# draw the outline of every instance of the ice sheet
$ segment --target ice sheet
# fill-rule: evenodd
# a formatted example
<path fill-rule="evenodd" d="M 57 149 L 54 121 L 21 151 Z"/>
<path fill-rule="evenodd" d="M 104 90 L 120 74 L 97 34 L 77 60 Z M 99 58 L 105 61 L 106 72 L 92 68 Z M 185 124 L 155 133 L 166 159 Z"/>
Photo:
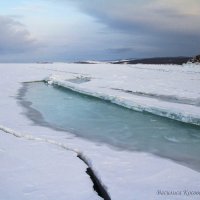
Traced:
<path fill-rule="evenodd" d="M 170 190 L 181 191 L 185 190 L 194 191 L 199 190 L 200 186 L 200 174 L 197 172 L 166 159 L 164 159 L 147 154 L 134 152 L 120 151 L 109 146 L 84 140 L 69 133 L 57 131 L 46 127 L 42 127 L 35 124 L 23 114 L 24 110 L 17 102 L 16 97 L 18 90 L 21 86 L 21 82 L 41 80 L 50 76 L 62 80 L 76 78 L 77 76 L 90 77 L 90 81 L 84 83 L 78 84 L 83 90 L 99 92 L 102 96 L 109 95 L 122 99 L 127 99 L 138 104 L 161 108 L 172 111 L 177 110 L 185 114 L 187 117 L 191 115 L 199 119 L 200 111 L 197 105 L 175 103 L 136 95 L 122 91 L 123 90 L 129 90 L 135 92 L 149 93 L 163 95 L 172 95 L 197 101 L 200 93 L 199 80 L 200 68 L 198 65 L 175 66 L 137 65 L 113 65 L 109 64 L 87 65 L 56 63 L 54 64 L 0 64 L 0 72 L 1 76 L 0 85 L 0 125 L 5 126 L 22 133 L 28 133 L 36 137 L 46 138 L 69 145 L 73 148 L 78 150 L 87 156 L 88 161 L 101 181 L 104 185 L 113 200 L 119 200 L 123 199 L 130 200 L 140 200 L 147 199 L 151 200 L 164 199 L 200 199 L 197 195 L 188 196 L 184 195 L 157 195 L 158 191 L 163 190 Z M 18 139 L 11 138 L 7 139 L 6 136 L 1 138 L 0 153 L 5 155 L 5 159 L 3 163 L 10 162 L 13 158 L 5 154 L 5 150 L 13 152 L 12 146 L 20 146 Z M 55 154 L 60 151 L 48 145 L 35 144 L 38 150 L 34 148 L 35 155 L 38 151 L 47 152 L 54 151 L 56 159 L 61 160 L 66 159 L 65 153 L 61 153 Z M 19 166 L 29 161 L 24 157 L 19 163 L 20 157 L 16 149 L 14 162 Z M 9 194 L 16 191 L 11 181 L 6 187 Z M 33 165 L 39 165 L 42 161 L 41 157 L 36 156 L 32 163 Z M 27 141 L 23 141 L 22 147 L 27 151 L 27 156 L 30 149 Z M 81 197 L 76 199 L 83 199 L 81 194 L 82 190 L 79 184 L 75 191 L 80 191 Z M 69 169 L 73 168 L 73 164 L 76 165 L 78 161 L 71 158 L 72 165 Z M 84 167 L 80 167 L 79 173 L 84 176 L 83 171 Z M 4 174 L 5 167 L 1 168 L 1 178 Z M 9 179 L 8 170 L 3 179 Z M 53 168 L 51 173 L 55 173 L 57 169 Z M 61 185 L 58 191 L 64 191 Z M 73 186 L 68 194 L 75 190 Z M 3 182 L 0 189 L 5 188 Z M 25 169 L 32 168 L 29 164 Z M 24 181 L 24 186 L 30 186 Z M 63 199 L 58 195 L 56 199 Z M 49 185 L 46 181 L 45 188 Z M 33 175 L 34 171 L 29 170 Z M 49 189 L 46 194 L 50 193 Z M 23 174 L 23 170 L 19 173 Z M 13 175 L 17 175 L 12 171 Z M 115 90 L 116 88 L 121 90 Z"/>

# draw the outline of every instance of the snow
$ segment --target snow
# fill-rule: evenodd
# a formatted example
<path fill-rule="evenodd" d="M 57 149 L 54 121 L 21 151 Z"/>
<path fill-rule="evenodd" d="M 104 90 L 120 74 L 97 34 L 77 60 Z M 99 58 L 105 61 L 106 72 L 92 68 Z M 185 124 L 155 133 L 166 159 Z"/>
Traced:
<path fill-rule="evenodd" d="M 104 186 L 113 200 L 119 200 L 123 199 L 130 200 L 140 200 L 147 199 L 151 200 L 164 199 L 199 199 L 199 195 L 185 196 L 183 190 L 194 191 L 199 191 L 200 185 L 200 173 L 167 159 L 160 158 L 147 153 L 123 151 L 104 144 L 98 144 L 76 137 L 72 134 L 55 130 L 35 124 L 23 114 L 24 110 L 17 101 L 16 96 L 21 86 L 21 82 L 41 80 L 45 79 L 52 83 L 60 84 L 78 91 L 103 98 L 109 98 L 116 103 L 135 109 L 145 110 L 158 114 L 162 112 L 169 118 L 173 114 L 180 116 L 178 120 L 198 123 L 200 118 L 200 108 L 198 103 L 200 96 L 200 66 L 194 65 L 177 66 L 173 65 L 122 65 L 102 64 L 90 65 L 56 63 L 52 64 L 0 64 L 0 72 L 1 76 L 0 85 L 0 129 L 0 155 L 1 162 L 0 175 L 0 199 L 78 199 L 86 199 L 91 200 L 100 198 L 93 190 L 91 180 L 85 172 L 87 166 L 76 157 L 76 152 L 81 152 Z M 161 196 L 157 194 L 158 190 L 182 191 L 182 195 Z M 82 77 L 89 81 L 79 83 L 67 81 Z M 19 133 L 21 139 L 4 132 L 10 132 Z M 54 144 L 62 144 L 69 147 L 69 151 Z M 137 92 L 147 95 L 133 94 Z"/>
<path fill-rule="evenodd" d="M 101 199 L 93 191 L 93 186 L 89 176 L 85 173 L 87 166 L 72 153 L 68 151 L 64 151 L 63 149 L 48 145 L 43 142 L 26 141 L 23 138 L 19 139 L 0 132 L 0 145 L 1 149 L 0 154 L 0 160 L 1 164 L 0 173 L 0 199 L 13 200 L 33 199 L 42 200 L 69 199 L 73 200 L 82 199 L 88 200 L 89 199 Z"/>
<path fill-rule="evenodd" d="M 99 67 L 105 74 L 101 74 L 97 77 L 98 74 L 91 74 L 90 81 L 84 84 L 79 85 L 71 83 L 65 76 L 59 75 L 53 75 L 47 78 L 48 83 L 52 83 L 72 89 L 72 90 L 98 97 L 129 108 L 138 111 L 146 111 L 158 115 L 174 119 L 180 121 L 200 125 L 200 88 L 196 86 L 199 84 L 200 66 L 195 66 L 191 67 L 185 66 L 183 67 L 170 65 L 166 66 L 137 65 L 119 67 L 114 68 L 112 73 L 107 72 L 103 66 Z"/>

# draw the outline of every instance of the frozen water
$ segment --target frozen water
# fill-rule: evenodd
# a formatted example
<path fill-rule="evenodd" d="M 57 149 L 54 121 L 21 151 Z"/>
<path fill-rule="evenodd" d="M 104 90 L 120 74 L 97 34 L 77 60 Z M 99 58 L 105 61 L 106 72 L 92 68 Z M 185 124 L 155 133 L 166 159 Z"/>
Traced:
<path fill-rule="evenodd" d="M 74 92 L 64 88 L 56 86 L 52 86 L 42 83 L 33 83 L 29 84 L 26 84 L 27 90 L 24 100 L 28 106 L 40 112 L 42 116 L 38 115 L 32 116 L 33 120 L 50 126 L 68 131 L 78 136 L 97 142 L 102 142 L 124 150 L 149 152 L 162 157 L 168 158 L 197 170 L 200 171 L 200 160 L 199 156 L 200 148 L 200 127 L 179 122 L 146 113 L 136 112 L 96 98 Z"/>
<path fill-rule="evenodd" d="M 86 92 L 91 91 L 90 94 L 100 94 L 104 97 L 109 95 L 118 100 L 145 108 L 161 110 L 171 113 L 179 113 L 186 118 L 182 119 L 190 123 L 193 118 L 200 118 L 200 107 L 198 106 L 172 102 L 132 94 L 112 89 L 110 88 L 117 88 L 126 91 L 138 92 L 149 94 L 175 96 L 179 99 L 184 99 L 197 101 L 200 96 L 200 78 L 199 80 L 200 69 L 199 65 L 172 66 L 168 65 L 113 65 L 109 64 L 89 65 L 84 65 L 60 63 L 48 64 L 44 65 L 40 64 L 18 64 L 0 64 L 0 72 L 2 76 L 0 83 L 0 87 L 1 91 L 0 96 L 0 126 L 6 127 L 11 129 L 18 133 L 55 141 L 76 149 L 86 155 L 87 159 L 99 178 L 106 187 L 110 195 L 112 200 L 131 200 L 136 199 L 141 200 L 145 199 L 152 200 L 168 199 L 173 200 L 180 200 L 186 199 L 199 200 L 199 196 L 158 196 L 156 193 L 158 189 L 165 190 L 180 190 L 199 191 L 200 185 L 200 173 L 170 160 L 155 156 L 145 152 L 131 151 L 120 151 L 105 144 L 97 145 L 91 141 L 83 139 L 82 137 L 74 137 L 69 133 L 51 129 L 47 127 L 35 125 L 24 115 L 22 115 L 22 108 L 16 101 L 16 95 L 21 86 L 21 82 L 34 81 L 46 79 L 46 77 L 58 77 L 55 81 L 63 85 L 70 86 L 82 92 Z M 1 171 L 0 175 L 2 182 L 0 189 L 13 196 L 11 199 L 20 199 L 18 187 L 29 186 L 26 178 L 31 177 L 31 182 L 36 179 L 33 169 L 40 173 L 42 179 L 43 175 L 41 170 L 42 162 L 48 167 L 42 168 L 46 174 L 50 174 L 45 182 L 59 171 L 60 178 L 56 179 L 61 183 L 54 182 L 50 185 L 44 183 L 44 187 L 49 189 L 44 191 L 40 186 L 39 194 L 48 196 L 58 191 L 57 199 L 61 199 L 61 189 L 64 193 L 68 193 L 63 197 L 71 200 L 74 194 L 78 200 L 83 199 L 82 192 L 89 191 L 85 194 L 92 194 L 86 200 L 94 199 L 92 186 L 91 181 L 85 172 L 85 166 L 81 167 L 83 163 L 75 157 L 70 156 L 70 152 L 64 151 L 61 156 L 54 158 L 57 152 L 52 145 L 43 146 L 34 142 L 35 149 L 30 145 L 29 141 L 24 141 L 24 145 L 20 142 L 24 139 L 15 138 L 7 140 L 1 136 L 0 154 L 2 159 L 7 159 L 1 162 Z M 90 81 L 80 84 L 72 83 L 67 80 L 76 78 L 78 76 L 91 77 Z M 174 134 L 165 137 L 166 142 L 176 145 L 178 141 Z M 55 164 L 51 171 L 46 161 L 41 156 L 43 155 L 47 159 Z M 26 168 L 19 173 L 15 170 L 19 164 L 16 159 L 21 162 L 21 166 Z M 63 185 L 65 178 L 72 175 L 73 181 Z M 188 134 L 194 138 L 199 138 L 200 136 L 196 131 Z M 19 178 L 12 182 L 10 169 L 13 169 L 13 174 Z M 63 171 L 57 166 L 62 162 L 66 164 Z M 177 150 L 171 153 L 171 158 L 175 154 L 180 151 Z M 29 195 L 30 199 L 38 199 L 33 195 Z M 184 151 L 193 148 L 190 144 Z M 33 165 L 25 165 L 29 160 Z M 14 157 L 11 158 L 10 152 L 14 152 Z M 87 177 L 83 180 L 78 179 L 83 176 Z M 77 179 L 79 184 L 72 184 Z M 194 160 L 193 156 L 190 152 L 191 160 Z M 6 184 L 6 180 L 10 180 L 10 184 Z M 34 113 L 29 110 L 29 114 L 33 114 L 35 118 Z M 4 167 L 9 160 L 11 163 Z M 34 156 L 35 154 L 39 155 L 38 159 Z M 24 176 L 28 171 L 29 176 Z M 80 194 L 80 199 L 76 196 Z M 1 197 L 0 199 L 9 199 Z M 69 163 L 71 167 L 67 166 Z"/>

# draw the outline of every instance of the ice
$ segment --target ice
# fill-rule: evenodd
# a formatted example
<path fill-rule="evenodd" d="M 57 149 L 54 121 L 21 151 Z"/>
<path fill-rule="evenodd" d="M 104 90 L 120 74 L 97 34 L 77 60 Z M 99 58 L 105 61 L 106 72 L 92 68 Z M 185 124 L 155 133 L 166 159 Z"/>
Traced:
<path fill-rule="evenodd" d="M 73 83 L 65 80 L 63 76 L 53 75 L 47 78 L 47 80 L 54 84 L 68 88 L 78 92 L 104 99 L 131 109 L 139 111 L 144 111 L 176 120 L 189 123 L 200 125 L 200 108 L 199 104 L 200 94 L 200 90 L 197 86 L 199 83 L 200 68 L 198 66 L 189 67 L 190 65 L 181 66 L 169 65 L 132 65 L 129 67 L 123 65 L 120 69 L 113 69 L 113 74 L 111 73 L 105 72 L 105 76 L 101 74 L 104 70 L 105 65 L 99 65 L 100 70 L 96 67 L 99 70 L 98 73 L 92 71 L 90 76 L 96 77 L 87 83 L 79 85 Z M 110 65 L 107 65 L 110 69 Z"/>
<path fill-rule="evenodd" d="M 35 124 L 23 114 L 24 110 L 18 103 L 16 98 L 22 82 L 42 80 L 48 77 L 53 77 L 54 81 L 58 81 L 63 84 L 68 84 L 73 88 L 93 93 L 98 93 L 98 95 L 104 97 L 109 95 L 114 100 L 129 104 L 138 108 L 144 108 L 148 111 L 155 110 L 160 112 L 161 109 L 167 112 L 179 114 L 188 121 L 188 118 L 195 119 L 200 119 L 200 107 L 196 105 L 177 103 L 141 96 L 126 93 L 122 91 L 112 90 L 114 88 L 136 92 L 148 93 L 160 95 L 170 95 L 184 98 L 197 100 L 200 95 L 200 69 L 199 65 L 186 65 L 182 66 L 170 65 L 119 65 L 103 64 L 87 65 L 75 64 L 56 63 L 47 65 L 33 64 L 0 64 L 0 72 L 1 76 L 0 85 L 0 125 L 4 126 L 21 133 L 28 133 L 34 137 L 43 138 L 59 142 L 78 150 L 87 156 L 90 164 L 98 176 L 110 195 L 112 200 L 134 200 L 132 199 L 142 200 L 146 199 L 151 200 L 168 199 L 172 200 L 179 199 L 199 199 L 199 196 L 157 196 L 157 190 L 199 190 L 200 186 L 200 173 L 190 169 L 167 159 L 164 159 L 144 153 L 121 151 L 106 145 L 92 142 L 76 137 L 72 134 L 37 125 Z M 47 196 L 55 192 L 57 200 L 64 198 L 61 194 L 72 195 L 77 194 L 76 200 L 82 200 L 84 192 L 91 195 L 87 200 L 98 198 L 96 194 L 92 189 L 92 183 L 85 172 L 85 165 L 76 158 L 72 152 L 63 151 L 49 144 L 39 144 L 34 141 L 29 141 L 5 135 L 7 133 L 1 133 L 0 148 L 1 159 L 0 180 L 0 195 L 4 195 L 0 199 L 9 199 L 7 195 L 11 195 L 11 199 L 22 199 L 21 194 L 27 193 L 30 195 L 25 199 L 39 199 L 37 194 L 47 188 L 44 193 Z M 33 170 L 37 168 L 39 172 L 45 172 L 41 184 L 37 186 L 28 184 L 28 180 L 35 176 L 36 171 Z M 68 83 L 66 79 L 72 79 L 77 75 L 91 77 L 91 81 L 79 84 Z M 73 179 L 68 182 L 65 178 L 65 174 L 73 174 Z M 84 179 L 79 179 L 78 184 L 74 184 L 77 172 Z M 49 184 L 48 173 L 57 184 Z M 46 161 L 55 167 L 46 169 Z M 57 177 L 58 165 L 63 166 Z M 39 182 L 40 177 L 36 176 L 35 183 Z M 32 189 L 38 189 L 35 195 Z M 57 180 L 66 185 L 59 184 Z M 69 166 L 67 160 L 71 160 Z M 52 158 L 47 156 L 52 154 Z M 6 170 L 7 165 L 10 170 Z M 67 168 L 63 169 L 64 164 Z M 12 179 L 9 177 L 18 177 Z M 27 189 L 22 191 L 23 187 Z"/>
<path fill-rule="evenodd" d="M 200 140 L 191 134 L 200 134 L 200 127 L 182 123 L 172 120 L 147 113 L 137 112 L 134 111 L 97 98 L 93 98 L 58 86 L 51 86 L 42 82 L 39 83 L 24 84 L 25 95 L 21 97 L 21 103 L 26 109 L 26 115 L 32 119 L 35 123 L 70 132 L 79 137 L 85 138 L 92 141 L 107 144 L 123 150 L 148 152 L 163 157 L 168 158 L 200 171 L 200 161 L 199 157 L 200 147 Z M 175 145 L 171 138 L 181 141 Z"/>

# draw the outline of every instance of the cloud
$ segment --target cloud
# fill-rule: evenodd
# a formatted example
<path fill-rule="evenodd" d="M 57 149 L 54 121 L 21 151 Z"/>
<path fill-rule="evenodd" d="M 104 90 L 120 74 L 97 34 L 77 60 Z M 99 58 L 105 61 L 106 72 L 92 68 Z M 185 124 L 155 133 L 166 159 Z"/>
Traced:
<path fill-rule="evenodd" d="M 86 0 L 74 0 L 77 6 L 79 6 L 80 10 L 94 17 L 100 22 L 104 23 L 111 27 L 132 30 L 136 29 L 147 30 L 159 30 L 180 32 L 183 31 L 193 32 L 196 31 L 200 32 L 199 19 L 200 21 L 200 2 L 197 0 L 161 0 L 163 1 L 157 0 L 106 0 L 92 0 L 94 1 Z M 187 25 L 187 31 L 186 27 Z"/>
<path fill-rule="evenodd" d="M 113 53 L 121 54 L 122 53 L 126 53 L 134 50 L 131 48 L 111 48 L 106 50 Z"/>
<path fill-rule="evenodd" d="M 5 60 L 49 60 L 70 60 L 82 58 L 91 59 L 102 59 L 147 57 L 154 56 L 167 56 L 190 55 L 199 54 L 200 34 L 200 28 L 199 24 L 200 18 L 200 0 L 101 0 L 46 0 L 19 4 L 12 9 L 12 18 L 9 14 L 10 10 L 6 11 L 8 16 L 0 16 L 0 61 Z M 35 35 L 41 40 L 43 45 L 33 38 L 29 31 Z M 28 32 L 26 27 L 18 21 L 21 21 L 30 27 Z M 17 15 L 22 17 L 17 19 Z"/>
<path fill-rule="evenodd" d="M 22 24 L 11 17 L 5 16 L 0 16 L 0 55 L 12 54 L 16 54 L 33 51 L 34 50 L 40 47 L 36 40 L 32 39 L 30 34 Z"/>
<path fill-rule="evenodd" d="M 200 18 L 200 0 L 150 0 L 92 0 L 94 1 L 86 0 L 61 0 L 61 1 L 73 3 L 79 8 L 81 12 L 93 17 L 97 22 L 106 25 L 108 29 L 112 29 L 118 32 L 123 32 L 127 41 L 127 37 L 130 42 L 130 46 L 121 47 L 122 43 L 119 48 L 133 48 L 136 53 L 138 49 L 142 54 L 140 45 L 148 48 L 142 52 L 150 52 L 150 47 L 154 51 L 155 55 L 163 54 L 168 55 L 192 55 L 198 53 L 199 49 L 198 45 L 200 40 L 200 28 L 199 24 Z M 135 40 L 138 36 L 144 40 Z M 116 47 L 116 51 L 111 51 L 118 54 L 119 52 Z M 122 41 L 123 37 L 119 40 Z"/>

